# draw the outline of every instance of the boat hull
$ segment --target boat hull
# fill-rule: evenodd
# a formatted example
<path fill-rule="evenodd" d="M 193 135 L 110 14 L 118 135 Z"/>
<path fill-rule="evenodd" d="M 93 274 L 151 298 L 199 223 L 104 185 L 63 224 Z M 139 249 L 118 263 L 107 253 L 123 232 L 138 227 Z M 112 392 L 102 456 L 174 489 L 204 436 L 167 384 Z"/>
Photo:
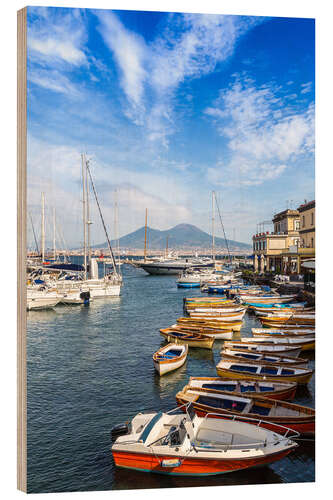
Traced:
<path fill-rule="evenodd" d="M 305 385 L 309 382 L 313 374 L 312 370 L 310 373 L 278 376 L 278 375 L 274 376 L 255 374 L 237 372 L 219 367 L 217 365 L 216 370 L 219 377 L 225 378 L 229 378 L 235 380 L 241 380 L 250 379 L 260 381 L 264 380 L 274 382 L 297 382 L 298 384 Z"/>
<path fill-rule="evenodd" d="M 168 455 L 158 455 L 143 453 L 137 453 L 122 451 L 113 451 L 114 464 L 118 467 L 145 472 L 157 473 L 180 476 L 204 476 L 215 475 L 233 472 L 244 469 L 268 465 L 285 457 L 294 449 L 290 448 L 267 456 L 262 455 L 255 458 L 233 459 L 195 458 L 179 457 L 181 464 L 177 467 L 162 467 L 161 463 L 165 460 L 172 460 L 176 457 Z"/>
<path fill-rule="evenodd" d="M 181 345 L 187 345 L 190 347 L 197 347 L 201 348 L 212 349 L 213 344 L 214 342 L 214 338 L 208 337 L 207 339 L 203 340 L 196 340 L 184 339 L 177 337 L 174 336 L 170 333 L 166 333 L 160 332 L 162 336 L 166 338 L 168 342 L 174 342 Z"/>

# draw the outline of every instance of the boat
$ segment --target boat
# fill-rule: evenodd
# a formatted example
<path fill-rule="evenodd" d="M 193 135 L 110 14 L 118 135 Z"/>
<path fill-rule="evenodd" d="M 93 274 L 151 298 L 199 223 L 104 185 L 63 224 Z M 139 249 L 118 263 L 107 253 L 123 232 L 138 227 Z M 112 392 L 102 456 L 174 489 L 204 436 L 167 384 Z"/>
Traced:
<path fill-rule="evenodd" d="M 251 353 L 238 350 L 234 348 L 230 348 L 224 347 L 220 352 L 221 356 L 223 360 L 229 360 L 236 361 L 238 360 L 250 363 L 273 365 L 278 364 L 282 366 L 296 366 L 302 368 L 308 368 L 308 361 L 307 359 L 284 356 L 280 356 L 271 354 L 263 353 Z"/>
<path fill-rule="evenodd" d="M 301 347 L 294 347 L 287 345 L 281 345 L 257 343 L 251 342 L 247 343 L 241 339 L 240 341 L 225 341 L 224 346 L 229 348 L 233 348 L 247 352 L 251 352 L 266 353 L 271 354 L 286 355 L 297 358 L 301 352 Z"/>
<path fill-rule="evenodd" d="M 271 309 L 280 310 L 285 311 L 283 310 L 288 310 L 288 311 L 293 309 L 298 310 L 302 310 L 306 307 L 306 303 L 305 302 L 289 303 L 279 303 L 265 304 L 261 303 L 247 302 L 246 305 L 248 306 L 249 310 L 257 310 L 268 311 Z"/>
<path fill-rule="evenodd" d="M 279 336 L 258 336 L 254 337 L 242 337 L 239 342 L 251 343 L 269 346 L 280 346 L 299 347 L 302 351 L 309 350 L 314 350 L 315 346 L 315 337 L 313 336 L 296 337 L 288 336 L 279 337 Z"/>
<path fill-rule="evenodd" d="M 189 311 L 189 316 L 192 318 L 201 317 L 203 316 L 208 319 L 210 318 L 213 319 L 217 318 L 225 322 L 242 321 L 243 318 L 245 314 L 246 310 L 245 310 L 238 312 L 219 312 L 218 310 L 214 311 L 208 311 L 202 308 L 202 310 L 198 311 Z"/>
<path fill-rule="evenodd" d="M 295 367 L 292 366 L 274 365 L 244 362 L 240 360 L 234 361 L 225 360 L 221 359 L 218 363 L 216 367 L 217 374 L 222 378 L 243 379 L 250 379 L 259 380 L 295 382 L 305 385 L 309 382 L 314 372 L 314 370 Z"/>
<path fill-rule="evenodd" d="M 174 414 L 175 409 L 170 412 L 138 413 L 129 424 L 121 424 L 111 429 L 111 438 L 115 440 L 111 448 L 114 462 L 117 467 L 147 472 L 159 473 L 178 476 L 208 476 L 231 472 L 269 464 L 285 457 L 298 446 L 293 440 L 298 434 L 282 426 L 275 425 L 274 430 L 270 431 L 258 425 L 258 419 L 253 419 L 250 424 L 232 416 L 228 416 L 223 419 L 215 419 L 212 415 L 208 415 L 203 418 L 197 416 L 191 408 L 185 410 L 185 414 Z"/>
<path fill-rule="evenodd" d="M 262 396 L 280 400 L 292 400 L 295 396 L 297 387 L 297 383 L 285 382 L 268 382 L 264 381 L 242 380 L 221 379 L 220 377 L 190 377 L 189 381 L 186 387 L 203 391 L 215 393 L 231 392 L 235 394 L 244 395 L 250 395 L 254 393 Z"/>
<path fill-rule="evenodd" d="M 276 325 L 281 325 L 281 326 L 285 324 L 292 325 L 296 324 L 301 325 L 315 325 L 315 317 L 311 315 L 301 315 L 279 316 L 275 316 L 271 315 L 273 316 L 261 317 L 259 318 L 263 326 L 268 326 L 270 327 Z"/>
<path fill-rule="evenodd" d="M 214 342 L 214 338 L 209 337 L 205 335 L 194 333 L 188 333 L 182 332 L 168 328 L 164 329 L 160 329 L 161 335 L 165 337 L 169 342 L 173 342 L 179 344 L 186 344 L 190 347 L 199 347 L 203 348 L 212 349 L 212 347 Z"/>
<path fill-rule="evenodd" d="M 217 329 L 227 330 L 240 331 L 243 325 L 243 321 L 232 321 L 226 322 L 218 318 L 208 318 L 201 316 L 202 317 L 178 318 L 176 323 L 183 324 L 194 324 L 212 327 L 212 328 Z"/>
<path fill-rule="evenodd" d="M 253 394 L 250 396 L 241 396 L 228 393 L 215 394 L 188 388 L 183 391 L 179 391 L 176 395 L 177 404 L 183 407 L 187 404 L 191 404 L 199 417 L 204 417 L 209 414 L 215 413 L 216 417 L 224 418 L 225 413 L 246 418 L 262 418 L 261 426 L 267 429 L 272 429 L 271 424 L 278 424 L 283 425 L 303 435 L 312 436 L 315 434 L 315 410 L 301 405 L 284 401 L 267 398 Z"/>
<path fill-rule="evenodd" d="M 170 327 L 170 329 L 179 331 L 188 332 L 192 332 L 202 334 L 213 338 L 217 340 L 231 340 L 233 337 L 233 330 L 228 330 L 216 329 L 208 327 L 203 327 L 192 325 L 183 325 L 175 324 Z"/>
<path fill-rule="evenodd" d="M 294 330 L 290 329 L 288 330 L 268 328 L 253 328 L 251 329 L 253 337 L 260 336 L 281 336 L 279 337 L 288 336 L 292 337 L 307 336 L 315 336 L 315 331 L 312 329 L 296 329 Z"/>
<path fill-rule="evenodd" d="M 51 309 L 57 305 L 60 302 L 61 298 L 58 293 L 49 291 L 47 289 L 41 290 L 27 289 L 27 310 L 34 310 Z"/>
<path fill-rule="evenodd" d="M 187 357 L 188 351 L 188 345 L 180 345 L 171 343 L 161 348 L 153 354 L 153 361 L 154 367 L 158 374 L 161 376 L 182 366 L 185 362 Z"/>
<path fill-rule="evenodd" d="M 169 259 L 162 258 L 158 260 L 142 262 L 137 262 L 135 266 L 141 268 L 149 274 L 154 275 L 178 275 L 182 271 L 192 269 L 194 268 L 199 269 L 211 268 L 213 265 L 213 261 L 210 259 L 201 258 L 203 259 L 195 258 L 173 258 Z"/>
<path fill-rule="evenodd" d="M 277 295 L 263 296 L 259 296 L 247 295 L 239 294 L 239 298 L 241 302 L 245 302 L 247 303 L 251 301 L 260 304 L 287 303 L 292 301 L 298 296 L 296 295 L 289 295 L 281 296 Z"/>

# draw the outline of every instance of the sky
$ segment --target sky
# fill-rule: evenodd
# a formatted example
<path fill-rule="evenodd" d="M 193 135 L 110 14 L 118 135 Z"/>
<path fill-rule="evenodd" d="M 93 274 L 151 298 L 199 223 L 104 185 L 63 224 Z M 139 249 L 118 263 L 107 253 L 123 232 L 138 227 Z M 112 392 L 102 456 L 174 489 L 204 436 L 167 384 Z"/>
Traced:
<path fill-rule="evenodd" d="M 275 212 L 294 207 L 314 198 L 315 22 L 311 19 L 257 17 L 34 7 L 28 7 L 28 245 L 33 246 L 31 218 L 38 239 L 40 234 L 41 191 L 45 193 L 47 220 L 47 241 L 52 239 L 52 212 L 55 207 L 58 246 L 82 246 L 81 152 L 90 159 L 90 167 L 111 239 L 115 236 L 115 199 L 118 205 L 118 225 L 120 237 L 144 225 L 146 207 L 148 211 L 148 225 L 156 229 L 165 230 L 181 223 L 191 223 L 211 233 L 211 192 L 215 190 L 228 238 L 249 243 L 261 222 L 270 220 Z M 95 205 L 91 202 L 92 244 L 106 241 Z M 216 221 L 216 236 L 222 236 L 222 229 Z"/>

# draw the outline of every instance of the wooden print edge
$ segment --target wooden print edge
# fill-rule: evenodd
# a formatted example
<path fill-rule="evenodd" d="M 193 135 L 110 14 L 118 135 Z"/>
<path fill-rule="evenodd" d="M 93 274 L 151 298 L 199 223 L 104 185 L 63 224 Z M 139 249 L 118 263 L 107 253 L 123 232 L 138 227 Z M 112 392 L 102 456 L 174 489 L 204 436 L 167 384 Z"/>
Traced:
<path fill-rule="evenodd" d="M 27 493 L 27 388 L 26 365 L 26 246 L 26 188 L 27 140 L 27 73 L 27 7 L 17 11 L 17 488 Z"/>

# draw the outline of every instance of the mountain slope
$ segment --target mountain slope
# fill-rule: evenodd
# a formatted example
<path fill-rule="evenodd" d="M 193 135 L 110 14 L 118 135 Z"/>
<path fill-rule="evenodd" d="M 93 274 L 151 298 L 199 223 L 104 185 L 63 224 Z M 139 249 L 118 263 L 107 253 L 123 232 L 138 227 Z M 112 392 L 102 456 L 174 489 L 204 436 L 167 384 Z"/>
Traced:
<path fill-rule="evenodd" d="M 168 239 L 168 249 L 176 249 L 188 247 L 200 249 L 201 248 L 210 248 L 212 243 L 212 236 L 193 225 L 189 224 L 180 224 L 170 229 L 163 231 L 147 227 L 147 239 L 149 249 L 161 250 L 166 248 L 167 237 Z M 125 248 L 136 249 L 144 247 L 145 227 L 141 228 L 120 238 L 119 242 L 120 248 Z M 244 243 L 231 240 L 228 240 L 229 248 L 251 249 L 251 245 Z M 215 246 L 221 248 L 226 248 L 225 238 L 215 237 Z M 106 248 L 106 243 L 95 245 L 94 248 Z M 114 246 L 116 242 L 112 240 L 111 244 Z"/>

